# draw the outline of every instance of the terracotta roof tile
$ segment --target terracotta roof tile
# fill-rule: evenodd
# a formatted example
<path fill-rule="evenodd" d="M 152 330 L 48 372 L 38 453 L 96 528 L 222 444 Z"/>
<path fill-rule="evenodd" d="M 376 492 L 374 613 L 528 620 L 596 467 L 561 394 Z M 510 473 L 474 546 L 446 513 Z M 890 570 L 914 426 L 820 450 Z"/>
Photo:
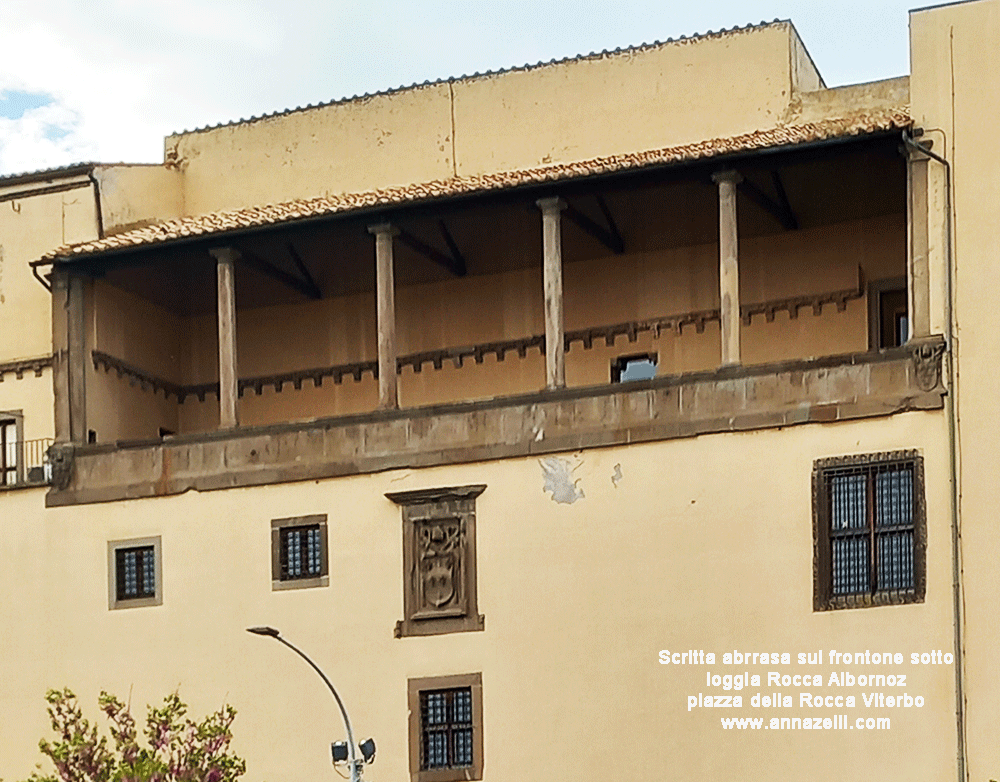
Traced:
<path fill-rule="evenodd" d="M 326 216 L 386 205 L 393 205 L 502 190 L 525 185 L 541 184 L 640 169 L 665 164 L 686 162 L 743 152 L 867 134 L 909 127 L 913 123 L 906 108 L 901 107 L 799 125 L 786 125 L 731 137 L 706 140 L 690 144 L 497 173 L 458 177 L 376 190 L 319 197 L 180 218 L 91 241 L 62 246 L 47 253 L 40 260 L 62 261 L 118 250 L 147 247 L 183 238 L 218 235 L 243 229 L 288 223 L 296 220 Z"/>

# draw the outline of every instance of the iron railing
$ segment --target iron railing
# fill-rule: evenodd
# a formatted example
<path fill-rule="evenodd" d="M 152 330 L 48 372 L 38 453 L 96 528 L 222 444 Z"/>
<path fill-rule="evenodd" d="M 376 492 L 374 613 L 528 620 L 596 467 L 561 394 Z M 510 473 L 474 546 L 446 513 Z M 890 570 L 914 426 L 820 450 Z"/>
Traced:
<path fill-rule="evenodd" d="M 41 439 L 4 441 L 0 450 L 0 488 L 33 485 L 46 485 L 52 481 L 52 468 L 48 454 L 49 448 L 53 442 L 53 438 L 39 438 Z"/>

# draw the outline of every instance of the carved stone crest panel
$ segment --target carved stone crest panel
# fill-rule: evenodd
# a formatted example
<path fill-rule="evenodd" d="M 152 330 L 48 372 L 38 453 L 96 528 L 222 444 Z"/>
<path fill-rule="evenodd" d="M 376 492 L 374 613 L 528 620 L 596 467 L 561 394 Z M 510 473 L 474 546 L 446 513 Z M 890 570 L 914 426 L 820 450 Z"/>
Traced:
<path fill-rule="evenodd" d="M 478 613 L 477 600 L 475 538 L 475 500 L 485 489 L 485 485 L 475 485 L 386 494 L 388 498 L 401 506 L 403 527 L 403 588 L 404 618 L 397 623 L 395 633 L 397 637 L 484 630 L 484 617 Z"/>

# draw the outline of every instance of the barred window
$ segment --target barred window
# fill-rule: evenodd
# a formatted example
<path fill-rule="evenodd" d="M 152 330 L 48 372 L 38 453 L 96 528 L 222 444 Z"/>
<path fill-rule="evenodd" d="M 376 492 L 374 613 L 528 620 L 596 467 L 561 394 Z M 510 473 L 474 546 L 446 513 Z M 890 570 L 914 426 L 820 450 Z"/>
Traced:
<path fill-rule="evenodd" d="M 327 518 L 324 514 L 271 520 L 272 540 L 272 588 L 276 590 L 301 588 L 328 585 Z"/>
<path fill-rule="evenodd" d="M 421 692 L 421 770 L 470 767 L 473 761 L 472 738 L 473 734 L 472 719 L 472 700 L 471 687 Z"/>
<path fill-rule="evenodd" d="M 866 456 L 819 460 L 814 467 L 815 605 L 816 610 L 921 601 L 924 595 L 924 513 L 922 459 L 914 452 L 898 452 Z"/>
<path fill-rule="evenodd" d="M 123 600 L 153 597 L 156 592 L 155 561 L 154 547 L 150 545 L 116 550 L 117 592 L 117 600 Z"/>
<path fill-rule="evenodd" d="M 160 557 L 160 537 L 108 542 L 109 589 L 109 609 L 129 608 L 162 604 L 162 573 Z"/>
<path fill-rule="evenodd" d="M 318 524 L 304 526 L 283 528 L 280 532 L 281 579 L 285 580 L 318 577 L 321 573 L 321 543 L 320 528 Z"/>
<path fill-rule="evenodd" d="M 410 769 L 412 782 L 450 782 L 460 780 L 481 780 L 483 771 L 482 700 L 481 674 L 460 675 L 409 680 L 410 728 Z"/>

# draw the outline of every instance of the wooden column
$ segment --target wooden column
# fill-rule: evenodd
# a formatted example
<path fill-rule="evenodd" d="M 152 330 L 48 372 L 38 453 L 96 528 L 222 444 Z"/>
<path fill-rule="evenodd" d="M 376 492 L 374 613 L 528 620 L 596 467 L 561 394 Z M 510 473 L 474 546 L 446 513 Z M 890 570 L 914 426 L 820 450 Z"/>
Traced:
<path fill-rule="evenodd" d="M 393 238 L 399 231 L 387 223 L 369 226 L 368 231 L 375 237 L 376 263 L 376 287 L 377 309 L 379 402 L 380 409 L 393 409 L 399 406 L 398 391 L 394 288 Z"/>
<path fill-rule="evenodd" d="M 740 363 L 740 331 L 741 325 L 739 283 L 737 210 L 737 186 L 743 178 L 737 171 L 726 171 L 713 174 L 713 181 L 717 183 L 719 191 L 719 229 L 720 271 L 721 365 L 734 365 Z"/>
<path fill-rule="evenodd" d="M 54 269 L 51 276 L 52 292 L 52 320 L 53 362 L 52 371 L 54 402 L 54 438 L 57 443 L 71 443 L 69 376 L 68 307 L 69 278 L 67 273 Z"/>
<path fill-rule="evenodd" d="M 70 274 L 68 280 L 66 301 L 67 325 L 69 420 L 71 442 L 80 445 L 87 443 L 86 379 L 88 359 L 86 354 L 85 289 L 84 278 L 77 274 Z"/>
<path fill-rule="evenodd" d="M 929 336 L 931 332 L 930 319 L 929 219 L 928 172 L 929 158 L 921 153 L 910 151 L 908 158 L 907 185 L 907 201 L 908 253 L 907 272 L 909 339 Z M 872 324 L 877 328 L 881 324 Z"/>
<path fill-rule="evenodd" d="M 537 204 L 542 213 L 543 253 L 543 273 L 546 351 L 546 377 L 548 390 L 565 387 L 565 357 L 561 243 L 561 212 L 567 205 L 562 199 L 554 197 L 537 200 Z"/>
<path fill-rule="evenodd" d="M 236 333 L 235 270 L 235 263 L 239 256 L 238 252 L 231 248 L 217 248 L 209 251 L 217 263 L 217 299 L 219 366 L 219 400 L 220 410 L 219 424 L 220 430 L 239 426 L 238 413 L 238 367 Z"/>

